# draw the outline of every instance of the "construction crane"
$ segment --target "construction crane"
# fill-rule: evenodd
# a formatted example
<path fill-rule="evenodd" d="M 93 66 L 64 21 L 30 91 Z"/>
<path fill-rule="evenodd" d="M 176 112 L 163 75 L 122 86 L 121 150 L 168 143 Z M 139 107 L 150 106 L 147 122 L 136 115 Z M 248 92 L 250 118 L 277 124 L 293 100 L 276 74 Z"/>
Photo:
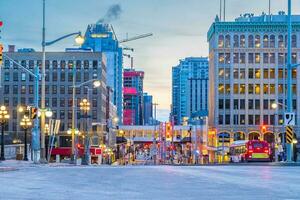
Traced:
<path fill-rule="evenodd" d="M 143 38 L 149 37 L 154 35 L 152 34 L 154 33 L 146 33 L 148 34 L 144 34 L 129 38 L 124 39 L 119 41 L 119 43 L 123 43 L 136 40 Z"/>

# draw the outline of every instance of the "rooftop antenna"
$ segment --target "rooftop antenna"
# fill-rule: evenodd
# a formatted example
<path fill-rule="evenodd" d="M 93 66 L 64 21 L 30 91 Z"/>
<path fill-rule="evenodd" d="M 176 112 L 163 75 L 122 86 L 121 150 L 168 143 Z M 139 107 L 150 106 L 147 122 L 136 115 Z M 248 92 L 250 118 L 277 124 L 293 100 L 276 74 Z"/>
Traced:
<path fill-rule="evenodd" d="M 222 20 L 222 0 L 220 0 L 220 5 L 219 18 L 221 22 Z"/>
<path fill-rule="evenodd" d="M 226 17 L 225 19 L 226 9 L 226 0 L 224 0 L 223 7 L 223 19 L 224 23 L 225 21 Z"/>
<path fill-rule="evenodd" d="M 269 9 L 268 7 L 269 11 L 269 21 L 271 21 L 271 0 L 269 0 Z"/>

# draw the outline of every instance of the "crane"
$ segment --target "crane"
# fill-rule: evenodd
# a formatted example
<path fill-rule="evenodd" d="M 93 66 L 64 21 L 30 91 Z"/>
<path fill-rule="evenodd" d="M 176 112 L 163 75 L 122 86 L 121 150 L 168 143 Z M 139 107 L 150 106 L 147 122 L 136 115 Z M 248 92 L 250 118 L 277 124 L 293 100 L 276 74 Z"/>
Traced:
<path fill-rule="evenodd" d="M 144 34 L 129 38 L 124 39 L 119 41 L 119 43 L 123 43 L 136 40 L 148 37 L 153 36 L 153 33 L 146 33 L 148 34 Z"/>

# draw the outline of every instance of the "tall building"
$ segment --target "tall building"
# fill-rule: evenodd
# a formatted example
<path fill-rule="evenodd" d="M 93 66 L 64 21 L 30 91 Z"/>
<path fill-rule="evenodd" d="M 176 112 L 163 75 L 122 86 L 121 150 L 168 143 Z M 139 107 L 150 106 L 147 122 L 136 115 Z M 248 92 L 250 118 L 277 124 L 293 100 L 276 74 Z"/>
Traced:
<path fill-rule="evenodd" d="M 278 103 L 286 105 L 286 72 L 285 68 L 287 48 L 287 15 L 283 12 L 279 12 L 278 15 L 267 15 L 255 16 L 251 14 L 242 15 L 233 21 L 219 21 L 218 16 L 208 31 L 210 70 L 209 119 L 209 125 L 217 130 L 218 133 L 229 133 L 234 140 L 243 139 L 264 139 L 273 143 L 275 139 L 276 134 L 283 131 L 283 115 L 285 107 L 280 105 L 277 111 L 271 108 L 272 103 Z M 295 14 L 292 18 L 292 63 L 297 63 L 300 55 L 300 44 L 299 40 L 300 36 L 300 16 Z M 300 75 L 295 68 L 292 73 L 293 107 L 298 123 L 300 119 L 300 107 L 299 103 L 300 91 L 299 85 Z"/>
<path fill-rule="evenodd" d="M 144 125 L 152 125 L 154 121 L 153 116 L 153 96 L 148 94 L 149 93 L 144 93 L 143 96 L 143 119 Z"/>
<path fill-rule="evenodd" d="M 179 61 L 179 65 L 172 68 L 172 111 L 171 116 L 173 119 L 175 124 L 178 125 L 182 124 L 184 117 L 192 118 L 197 115 L 207 115 L 208 111 L 208 105 L 207 101 L 208 97 L 208 59 L 204 57 L 189 57 Z"/>
<path fill-rule="evenodd" d="M 124 105 L 123 124 L 126 125 L 143 125 L 143 86 L 144 72 L 142 71 L 136 71 L 133 69 L 125 69 L 124 72 L 124 86 L 123 91 L 124 97 Z"/>
<path fill-rule="evenodd" d="M 81 48 L 86 49 L 90 49 L 94 52 L 100 52 L 104 53 L 106 58 L 107 72 L 107 85 L 113 90 L 113 94 L 112 101 L 117 107 L 117 112 L 119 119 L 122 119 L 123 96 L 122 91 L 122 86 L 123 82 L 122 78 L 123 72 L 123 55 L 122 50 L 112 28 L 109 24 L 93 24 L 88 26 L 85 35 L 85 41 Z"/>
<path fill-rule="evenodd" d="M 76 114 L 76 126 L 79 130 L 82 129 L 86 119 L 81 118 L 81 112 L 79 108 L 80 101 L 84 98 L 88 98 L 91 104 L 90 114 L 92 123 L 105 124 L 106 106 L 106 74 L 105 59 L 101 53 L 83 52 L 46 52 L 46 84 L 45 89 L 46 97 L 45 101 L 46 107 L 51 109 L 53 113 L 52 119 L 61 119 L 59 135 L 68 136 L 67 131 L 72 127 L 72 89 L 73 79 L 72 66 L 76 67 L 76 85 L 92 79 L 96 79 L 101 80 L 102 84 L 97 88 L 93 88 L 91 83 L 82 87 L 76 87 L 76 99 L 77 105 Z M 30 106 L 34 105 L 34 77 L 20 68 L 10 60 L 4 58 L 3 69 L 1 75 L 2 84 L 1 95 L 2 93 L 1 103 L 7 106 L 9 113 L 11 117 L 7 127 L 8 138 L 13 139 L 17 137 L 23 136 L 23 131 L 19 125 L 21 115 L 18 112 L 18 106 Z M 34 72 L 35 66 L 41 66 L 42 52 L 34 52 L 34 50 L 29 51 L 11 52 L 5 52 L 5 55 L 9 57 L 29 70 Z M 101 138 L 105 131 L 102 126 L 94 126 L 92 129 L 93 133 Z M 70 139 L 60 140 L 61 146 L 70 145 Z"/>

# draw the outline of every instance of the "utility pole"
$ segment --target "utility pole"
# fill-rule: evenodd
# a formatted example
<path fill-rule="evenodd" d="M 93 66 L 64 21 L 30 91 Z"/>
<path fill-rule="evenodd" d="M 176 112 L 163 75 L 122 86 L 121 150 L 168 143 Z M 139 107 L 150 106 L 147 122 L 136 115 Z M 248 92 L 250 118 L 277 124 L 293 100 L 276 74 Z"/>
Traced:
<path fill-rule="evenodd" d="M 155 124 L 153 136 L 153 147 L 155 150 L 155 154 L 153 155 L 154 165 L 156 165 L 156 136 L 157 126 L 156 128 L 157 124 L 157 106 L 160 104 L 156 103 L 151 104 L 154 106 L 154 110 Z"/>
<path fill-rule="evenodd" d="M 291 17 L 291 0 L 288 0 L 288 16 L 287 20 L 288 26 L 288 34 L 287 38 L 288 42 L 287 63 L 287 112 L 293 112 L 293 108 L 292 101 L 293 98 L 292 93 L 292 73 L 291 54 L 292 54 L 291 43 L 292 24 Z M 287 157 L 287 161 L 290 162 L 292 161 L 293 153 L 293 144 L 287 143 L 286 146 Z"/>
<path fill-rule="evenodd" d="M 45 45 L 46 47 L 45 40 L 45 0 L 43 0 L 43 19 L 42 38 L 42 54 L 41 79 L 41 120 L 41 154 L 40 161 L 41 163 L 45 163 L 48 161 L 46 161 L 45 142 L 45 101 L 45 60 Z"/>

